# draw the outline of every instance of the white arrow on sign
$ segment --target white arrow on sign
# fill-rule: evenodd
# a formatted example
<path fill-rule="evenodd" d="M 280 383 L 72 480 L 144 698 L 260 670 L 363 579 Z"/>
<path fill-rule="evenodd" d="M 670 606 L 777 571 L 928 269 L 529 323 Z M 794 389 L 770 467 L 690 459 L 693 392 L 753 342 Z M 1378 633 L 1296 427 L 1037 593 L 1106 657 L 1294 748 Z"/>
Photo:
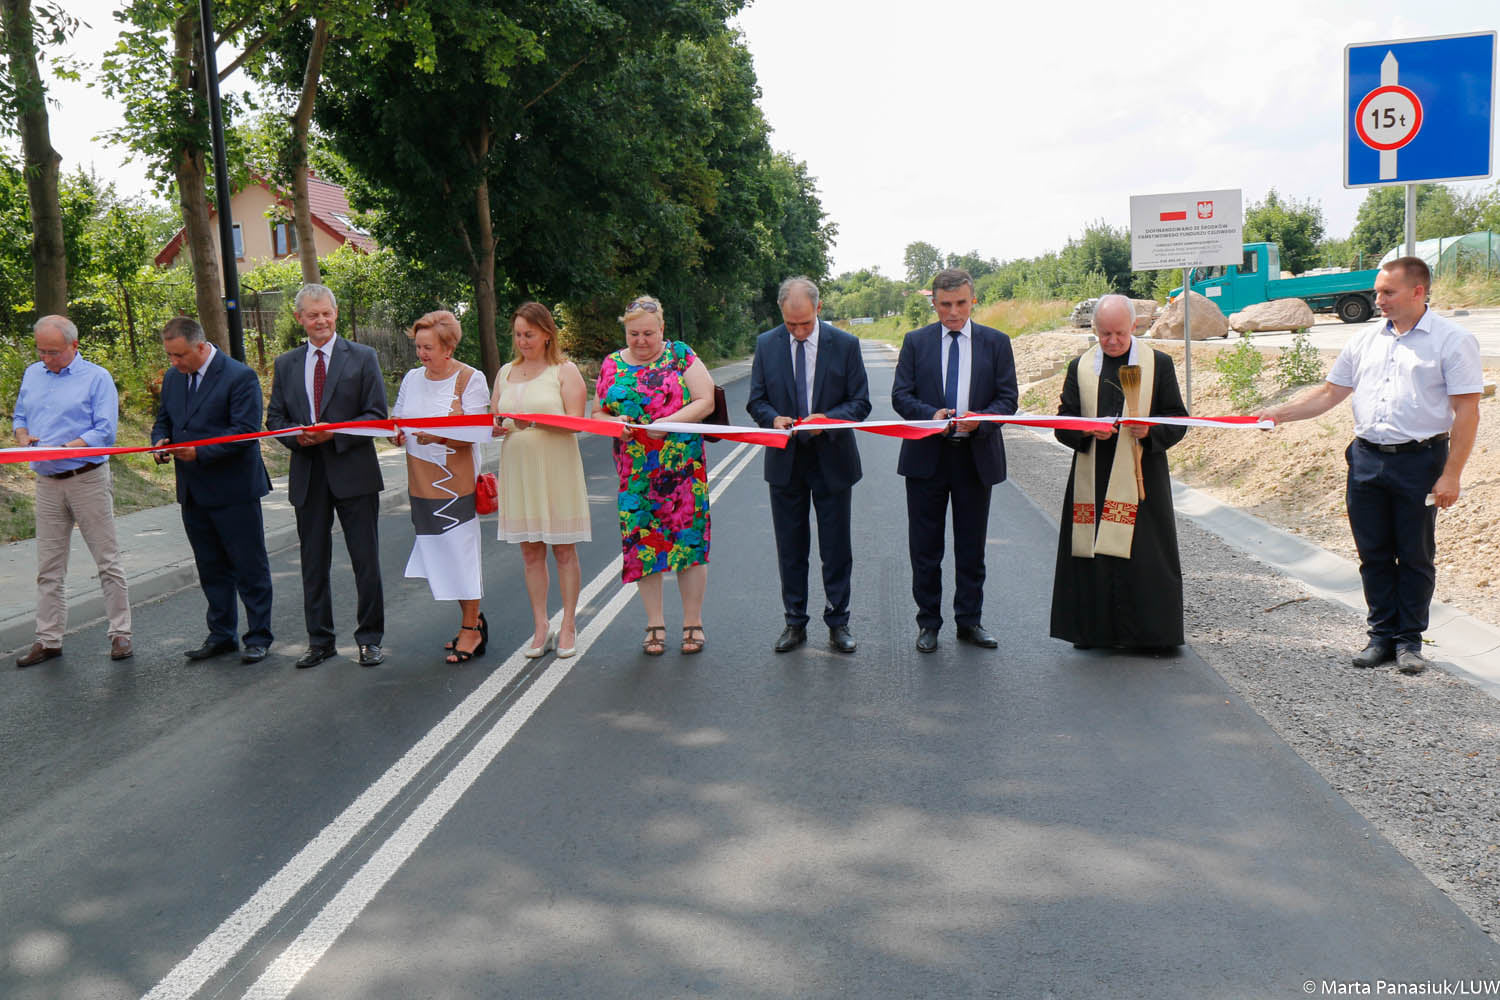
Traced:
<path fill-rule="evenodd" d="M 1384 180 L 1397 178 L 1397 151 L 1393 149 L 1379 151 L 1379 179 Z M 1398 85 L 1398 63 L 1393 52 L 1388 51 L 1381 65 L 1381 87 Z"/>
<path fill-rule="evenodd" d="M 1367 93 L 1356 110 L 1354 124 L 1360 140 L 1379 153 L 1379 179 L 1394 180 L 1398 177 L 1396 151 L 1411 142 L 1420 130 L 1423 122 L 1422 101 L 1413 91 L 1397 83 L 1398 64 L 1393 52 L 1388 51 L 1381 67 L 1381 85 Z"/>

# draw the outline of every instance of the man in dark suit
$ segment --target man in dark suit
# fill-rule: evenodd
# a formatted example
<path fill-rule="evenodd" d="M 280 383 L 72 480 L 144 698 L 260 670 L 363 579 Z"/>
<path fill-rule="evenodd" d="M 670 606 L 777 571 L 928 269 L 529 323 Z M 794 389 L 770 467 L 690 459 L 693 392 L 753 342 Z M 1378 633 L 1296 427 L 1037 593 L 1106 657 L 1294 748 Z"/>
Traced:
<path fill-rule="evenodd" d="M 952 498 L 956 578 L 954 613 L 958 639 L 989 649 L 999 645 L 982 624 L 984 552 L 992 487 L 1005 479 L 1005 458 L 1000 425 L 957 418 L 971 413 L 1012 414 L 1017 409 L 1018 393 L 1012 349 L 1006 334 L 970 321 L 974 298 L 973 278 L 963 269 L 951 268 L 939 272 L 932 281 L 933 304 L 940 321 L 905 335 L 892 387 L 892 406 L 906 420 L 952 420 L 944 434 L 902 443 L 897 471 L 906 478 L 910 557 L 919 631 L 915 647 L 924 654 L 935 651 L 942 621 L 941 608 L 946 512 Z"/>
<path fill-rule="evenodd" d="M 237 650 L 237 596 L 244 603 L 247 623 L 241 660 L 248 663 L 263 661 L 273 639 L 271 628 L 272 590 L 260 499 L 270 491 L 270 482 L 257 440 L 239 443 L 181 447 L 155 453 L 158 464 L 174 460 L 178 498 L 207 606 L 208 635 L 202 644 L 184 655 L 197 661 Z M 155 445 L 250 433 L 260 430 L 262 409 L 261 384 L 252 369 L 215 349 L 196 320 L 178 316 L 165 324 L 161 340 L 173 367 L 163 376 L 158 414 L 151 435 Z"/>
<path fill-rule="evenodd" d="M 809 547 L 809 507 L 816 509 L 825 598 L 824 618 L 833 650 L 852 654 L 857 647 L 849 627 L 852 561 L 851 528 L 852 487 L 863 475 L 854 432 L 809 430 L 794 434 L 786 450 L 765 449 L 764 475 L 769 487 L 786 625 L 774 648 L 779 654 L 800 646 L 806 639 Z M 820 300 L 816 284 L 801 277 L 783 281 L 777 298 L 785 323 L 760 335 L 754 354 L 748 412 L 760 427 L 786 428 L 808 416 L 861 421 L 871 410 L 859 339 L 819 320 Z"/>
<path fill-rule="evenodd" d="M 309 648 L 295 666 L 311 668 L 336 654 L 330 578 L 334 513 L 341 524 L 354 573 L 357 593 L 357 624 L 355 635 L 361 666 L 374 666 L 383 661 L 384 614 L 378 543 L 379 496 L 384 484 L 371 437 L 313 430 L 278 439 L 291 450 L 289 495 L 296 512 Z M 323 423 L 387 418 L 387 395 L 377 356 L 370 347 L 346 341 L 336 335 L 337 309 L 333 293 L 323 285 L 305 284 L 296 295 L 295 316 L 308 335 L 308 342 L 276 358 L 266 426 L 273 430 Z"/>

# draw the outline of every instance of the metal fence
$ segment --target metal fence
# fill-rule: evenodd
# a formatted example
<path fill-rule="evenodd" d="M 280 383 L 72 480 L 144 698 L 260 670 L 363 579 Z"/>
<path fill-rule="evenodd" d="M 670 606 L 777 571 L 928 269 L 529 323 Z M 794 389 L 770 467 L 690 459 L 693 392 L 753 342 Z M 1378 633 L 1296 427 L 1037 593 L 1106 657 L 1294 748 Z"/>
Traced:
<path fill-rule="evenodd" d="M 418 365 L 414 345 L 407 336 L 405 325 L 391 321 L 380 305 L 368 305 L 345 300 L 339 303 L 339 333 L 350 340 L 372 347 L 379 357 L 382 371 L 389 375 L 399 376 Z M 286 346 L 278 339 L 277 322 L 282 316 L 287 293 L 279 290 L 261 292 L 247 291 L 242 297 L 242 320 L 246 334 L 246 352 L 263 368 Z"/>

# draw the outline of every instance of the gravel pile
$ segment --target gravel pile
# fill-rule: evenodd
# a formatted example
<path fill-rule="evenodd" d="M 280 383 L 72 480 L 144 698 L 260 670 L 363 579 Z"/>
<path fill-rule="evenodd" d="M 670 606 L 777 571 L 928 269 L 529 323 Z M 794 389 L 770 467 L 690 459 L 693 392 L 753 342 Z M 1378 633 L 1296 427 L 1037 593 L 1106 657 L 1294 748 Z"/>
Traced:
<path fill-rule="evenodd" d="M 1438 667 L 1411 678 L 1389 665 L 1373 670 L 1354 669 L 1349 658 L 1365 641 L 1363 614 L 1308 594 L 1301 584 L 1252 559 L 1182 516 L 1178 528 L 1185 584 L 1186 640 L 1338 793 L 1489 934 L 1500 927 L 1500 701 Z M 1010 480 L 1055 519 L 1060 509 L 1070 456 L 1047 437 L 1026 431 L 1006 433 Z"/>

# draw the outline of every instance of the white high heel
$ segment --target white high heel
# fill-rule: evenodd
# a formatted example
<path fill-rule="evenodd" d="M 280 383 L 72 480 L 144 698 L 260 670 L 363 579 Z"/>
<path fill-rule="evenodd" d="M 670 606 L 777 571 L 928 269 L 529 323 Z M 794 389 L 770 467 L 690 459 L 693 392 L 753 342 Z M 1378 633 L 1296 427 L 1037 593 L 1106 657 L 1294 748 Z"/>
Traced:
<path fill-rule="evenodd" d="M 572 658 L 576 653 L 576 646 L 561 647 L 560 644 L 555 650 L 557 658 L 562 659 Z M 575 630 L 575 645 L 576 643 L 576 628 Z"/>
<path fill-rule="evenodd" d="M 549 632 L 541 647 L 528 647 L 524 652 L 524 656 L 529 659 L 534 659 L 539 658 L 554 650 L 556 642 L 556 633 Z"/>

